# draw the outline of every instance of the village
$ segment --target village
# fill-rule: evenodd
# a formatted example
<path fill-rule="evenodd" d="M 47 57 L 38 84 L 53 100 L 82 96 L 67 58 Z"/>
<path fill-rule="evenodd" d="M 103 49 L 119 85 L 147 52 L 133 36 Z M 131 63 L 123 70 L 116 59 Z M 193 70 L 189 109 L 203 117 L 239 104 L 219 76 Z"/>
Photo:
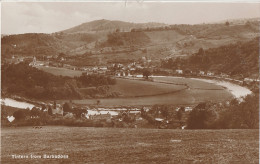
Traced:
<path fill-rule="evenodd" d="M 171 106 L 167 106 L 167 115 L 162 115 L 163 111 L 160 110 L 160 105 L 148 106 L 139 106 L 135 107 L 131 106 L 121 107 L 108 107 L 100 105 L 100 100 L 97 100 L 97 103 L 89 106 L 85 106 L 74 104 L 70 102 L 60 103 L 55 102 L 41 103 L 37 102 L 35 106 L 30 108 L 31 111 L 35 110 L 39 112 L 47 113 L 54 119 L 72 119 L 89 120 L 96 122 L 102 123 L 104 124 L 99 126 L 119 126 L 115 124 L 121 123 L 120 126 L 127 127 L 137 127 L 144 122 L 149 122 L 159 128 L 178 128 L 183 129 L 187 120 L 189 114 L 195 106 L 193 105 Z M 232 77 L 225 73 L 200 70 L 189 70 L 177 69 L 175 70 L 163 68 L 157 65 L 152 65 L 152 60 L 143 56 L 140 60 L 126 64 L 118 63 L 114 63 L 107 65 L 87 66 L 81 67 L 64 64 L 67 58 L 63 55 L 56 55 L 52 56 L 44 56 L 38 59 L 34 56 L 26 57 L 22 57 L 14 56 L 10 59 L 5 59 L 3 63 L 14 64 L 22 63 L 27 63 L 30 67 L 49 69 L 47 68 L 64 69 L 80 72 L 83 75 L 89 75 L 93 74 L 110 76 L 118 78 L 153 81 L 153 77 L 165 74 L 169 76 L 195 78 L 213 79 L 222 81 L 223 80 L 243 86 L 249 86 L 253 83 L 257 84 L 259 81 L 259 76 L 253 79 L 251 78 Z M 41 115 L 28 115 L 26 119 L 38 119 Z M 227 106 L 231 102 L 227 101 L 218 103 L 219 106 Z M 9 123 L 15 119 L 14 116 L 8 116 Z M 145 70 L 149 72 L 144 73 Z"/>
<path fill-rule="evenodd" d="M 152 60 L 143 56 L 140 60 L 127 64 L 115 63 L 108 65 L 86 66 L 82 67 L 74 66 L 67 64 L 62 63 L 67 59 L 63 55 L 59 56 L 58 55 L 50 56 L 43 56 L 42 59 L 44 60 L 37 60 L 36 56 L 22 57 L 13 55 L 11 59 L 4 59 L 4 63 L 12 64 L 17 64 L 23 62 L 29 63 L 29 66 L 36 67 L 47 67 L 62 68 L 71 70 L 76 71 L 81 71 L 82 73 L 87 75 L 92 74 L 97 74 L 106 75 L 125 78 L 143 78 L 143 70 L 149 70 L 149 76 L 155 75 L 153 76 L 164 74 L 183 77 L 198 77 L 216 79 L 223 80 L 235 83 L 239 85 L 248 85 L 253 82 L 254 83 L 258 83 L 260 80 L 260 76 L 256 76 L 252 78 L 240 76 L 232 76 L 226 73 L 220 72 L 216 72 L 201 70 L 189 70 L 177 69 L 175 70 L 163 68 L 157 65 L 152 65 Z"/>
<path fill-rule="evenodd" d="M 183 107 L 183 106 L 170 105 L 170 106 L 161 105 L 147 106 L 140 106 L 132 107 L 134 106 L 116 107 L 103 107 L 97 104 L 95 105 L 84 106 L 75 104 L 68 102 L 62 104 L 54 102 L 45 103 L 41 102 L 30 102 L 35 103 L 26 109 L 22 110 L 25 114 L 25 121 L 38 120 L 47 115 L 53 120 L 64 120 L 62 119 L 71 120 L 88 120 L 96 123 L 100 123 L 104 126 L 112 126 L 117 127 L 119 123 L 121 128 L 122 127 L 140 128 L 144 125 L 141 124 L 150 124 L 159 128 L 185 128 L 185 123 L 187 120 L 189 112 L 191 112 L 195 105 Z M 13 127 L 15 125 L 11 124 L 15 119 L 15 112 L 12 116 L 8 116 L 7 118 L 10 123 Z M 31 125 L 45 125 L 42 123 L 36 122 Z M 11 100 L 13 104 L 16 103 L 19 105 L 17 100 L 8 99 Z M 20 99 L 17 96 L 16 99 Z M 2 99 L 2 104 L 4 102 Z"/>

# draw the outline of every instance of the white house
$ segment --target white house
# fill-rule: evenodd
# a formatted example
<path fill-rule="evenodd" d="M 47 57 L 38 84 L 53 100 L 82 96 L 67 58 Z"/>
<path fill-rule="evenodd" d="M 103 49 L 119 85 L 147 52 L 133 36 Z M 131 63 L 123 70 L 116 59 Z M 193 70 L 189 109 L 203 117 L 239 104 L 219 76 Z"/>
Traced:
<path fill-rule="evenodd" d="M 107 67 L 105 66 L 101 66 L 103 67 L 99 67 L 100 70 L 107 71 Z"/>
<path fill-rule="evenodd" d="M 60 104 L 56 104 L 56 109 L 52 109 L 52 114 L 54 114 L 61 115 L 62 117 L 63 113 L 63 110 L 61 105 Z"/>
<path fill-rule="evenodd" d="M 205 75 L 205 72 L 203 71 L 199 71 L 200 76 L 201 75 Z"/>
<path fill-rule="evenodd" d="M 176 73 L 181 74 L 183 74 L 183 70 L 178 69 L 177 71 L 176 69 Z"/>
<path fill-rule="evenodd" d="M 207 76 L 214 76 L 214 73 L 212 72 L 207 72 Z"/>

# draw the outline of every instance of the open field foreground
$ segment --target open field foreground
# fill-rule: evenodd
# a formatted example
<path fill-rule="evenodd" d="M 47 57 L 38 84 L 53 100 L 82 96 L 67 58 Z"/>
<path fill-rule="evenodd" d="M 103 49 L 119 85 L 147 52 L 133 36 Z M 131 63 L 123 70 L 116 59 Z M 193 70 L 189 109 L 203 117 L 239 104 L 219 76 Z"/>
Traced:
<path fill-rule="evenodd" d="M 217 163 L 221 164 L 232 163 L 259 163 L 259 130 L 173 130 L 151 129 L 121 129 L 109 128 L 55 127 L 44 127 L 41 129 L 34 129 L 31 127 L 23 127 L 21 128 L 4 128 L 1 133 L 2 145 L 1 149 L 2 151 L 2 163 L 93 163 Z M 44 154 L 51 155 L 68 155 L 68 159 L 43 159 Z M 12 159 L 12 155 L 28 155 L 29 159 Z M 30 158 L 31 154 L 40 156 L 43 158 L 37 159 Z"/>

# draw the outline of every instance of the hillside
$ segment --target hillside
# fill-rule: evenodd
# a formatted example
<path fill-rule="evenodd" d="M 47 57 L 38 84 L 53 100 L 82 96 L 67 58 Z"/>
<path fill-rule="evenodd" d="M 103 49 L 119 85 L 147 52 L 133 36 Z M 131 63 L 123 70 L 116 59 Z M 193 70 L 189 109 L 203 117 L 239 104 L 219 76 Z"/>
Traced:
<path fill-rule="evenodd" d="M 25 56 L 52 55 L 57 55 L 59 51 L 68 49 L 68 47 L 61 42 L 60 39 L 48 34 L 39 34 L 33 33 L 35 34 L 26 34 L 12 35 L 4 36 L 1 40 L 2 44 L 1 47 L 2 57 L 6 57 L 9 58 L 13 55 Z"/>
<path fill-rule="evenodd" d="M 132 32 L 127 32 L 121 33 L 120 32 L 116 33 L 108 34 L 107 39 L 106 41 L 101 44 L 101 45 L 105 47 L 120 46 L 125 46 L 142 45 L 148 45 L 146 44 L 150 43 L 150 38 L 143 32 L 138 32 L 130 33 Z"/>
<path fill-rule="evenodd" d="M 74 27 L 60 32 L 67 33 L 82 33 L 105 32 L 113 32 L 117 30 L 118 29 L 121 31 L 131 31 L 132 28 L 140 28 L 155 27 L 159 27 L 166 26 L 166 24 L 160 23 L 132 23 L 128 22 L 118 21 L 113 20 L 113 21 L 103 19 L 101 20 L 97 20 L 81 24 L 81 25 Z"/>
<path fill-rule="evenodd" d="M 222 72 L 230 75 L 237 76 L 252 77 L 257 78 L 259 75 L 259 67 L 258 63 L 259 59 L 259 37 L 258 37 L 246 42 L 240 42 L 233 44 L 229 44 L 215 48 L 206 49 L 200 48 L 198 52 L 194 53 L 190 58 L 186 59 L 179 59 L 181 58 L 174 59 L 170 59 L 162 62 L 162 66 L 166 68 L 174 69 L 178 68 L 188 70 L 194 70 L 198 69 L 206 71 L 212 71 L 216 73 L 220 73 Z"/>
<path fill-rule="evenodd" d="M 132 23 L 119 21 L 99 20 L 85 23 L 81 25 L 59 32 L 51 34 L 30 34 L 10 35 L 2 36 L 1 41 L 2 41 L 1 50 L 3 58 L 10 58 L 14 55 L 19 56 L 31 56 L 54 55 L 61 53 L 63 53 L 69 56 L 81 55 L 80 59 L 85 58 L 92 63 L 96 63 L 100 59 L 102 59 L 102 64 L 117 62 L 123 62 L 134 59 L 138 60 L 144 56 L 150 58 L 154 61 L 161 59 L 173 57 L 173 58 L 189 56 L 197 52 L 199 48 L 207 49 L 211 48 L 215 48 L 233 43 L 242 42 L 246 42 L 258 36 L 259 36 L 259 25 L 258 20 L 250 19 L 248 21 L 244 21 L 244 24 L 236 24 L 231 22 L 228 26 L 224 23 L 210 24 L 186 25 L 168 25 L 157 23 Z M 76 58 L 69 63 L 78 63 Z M 107 54 L 112 54 L 108 58 Z M 91 60 L 88 54 L 91 54 Z M 84 65 L 84 62 L 79 65 Z"/>

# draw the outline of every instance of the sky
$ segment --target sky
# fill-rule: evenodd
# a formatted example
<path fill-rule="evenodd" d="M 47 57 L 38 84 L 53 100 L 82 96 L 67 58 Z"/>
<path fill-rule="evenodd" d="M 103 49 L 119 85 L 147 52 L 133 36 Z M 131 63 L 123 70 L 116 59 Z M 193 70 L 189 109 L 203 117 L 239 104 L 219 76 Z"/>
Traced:
<path fill-rule="evenodd" d="M 122 2 L 1 2 L 1 33 L 4 34 L 40 33 L 52 33 L 67 29 L 81 24 L 87 22 L 100 19 L 117 20 L 139 23 L 152 22 L 156 22 L 170 24 L 193 24 L 208 23 L 239 18 L 249 18 L 260 17 L 260 3 L 223 3 L 210 2 L 212 3 L 198 2 L 151 2 L 139 1 L 133 2 L 125 1 L 127 2 L 120 1 Z"/>

